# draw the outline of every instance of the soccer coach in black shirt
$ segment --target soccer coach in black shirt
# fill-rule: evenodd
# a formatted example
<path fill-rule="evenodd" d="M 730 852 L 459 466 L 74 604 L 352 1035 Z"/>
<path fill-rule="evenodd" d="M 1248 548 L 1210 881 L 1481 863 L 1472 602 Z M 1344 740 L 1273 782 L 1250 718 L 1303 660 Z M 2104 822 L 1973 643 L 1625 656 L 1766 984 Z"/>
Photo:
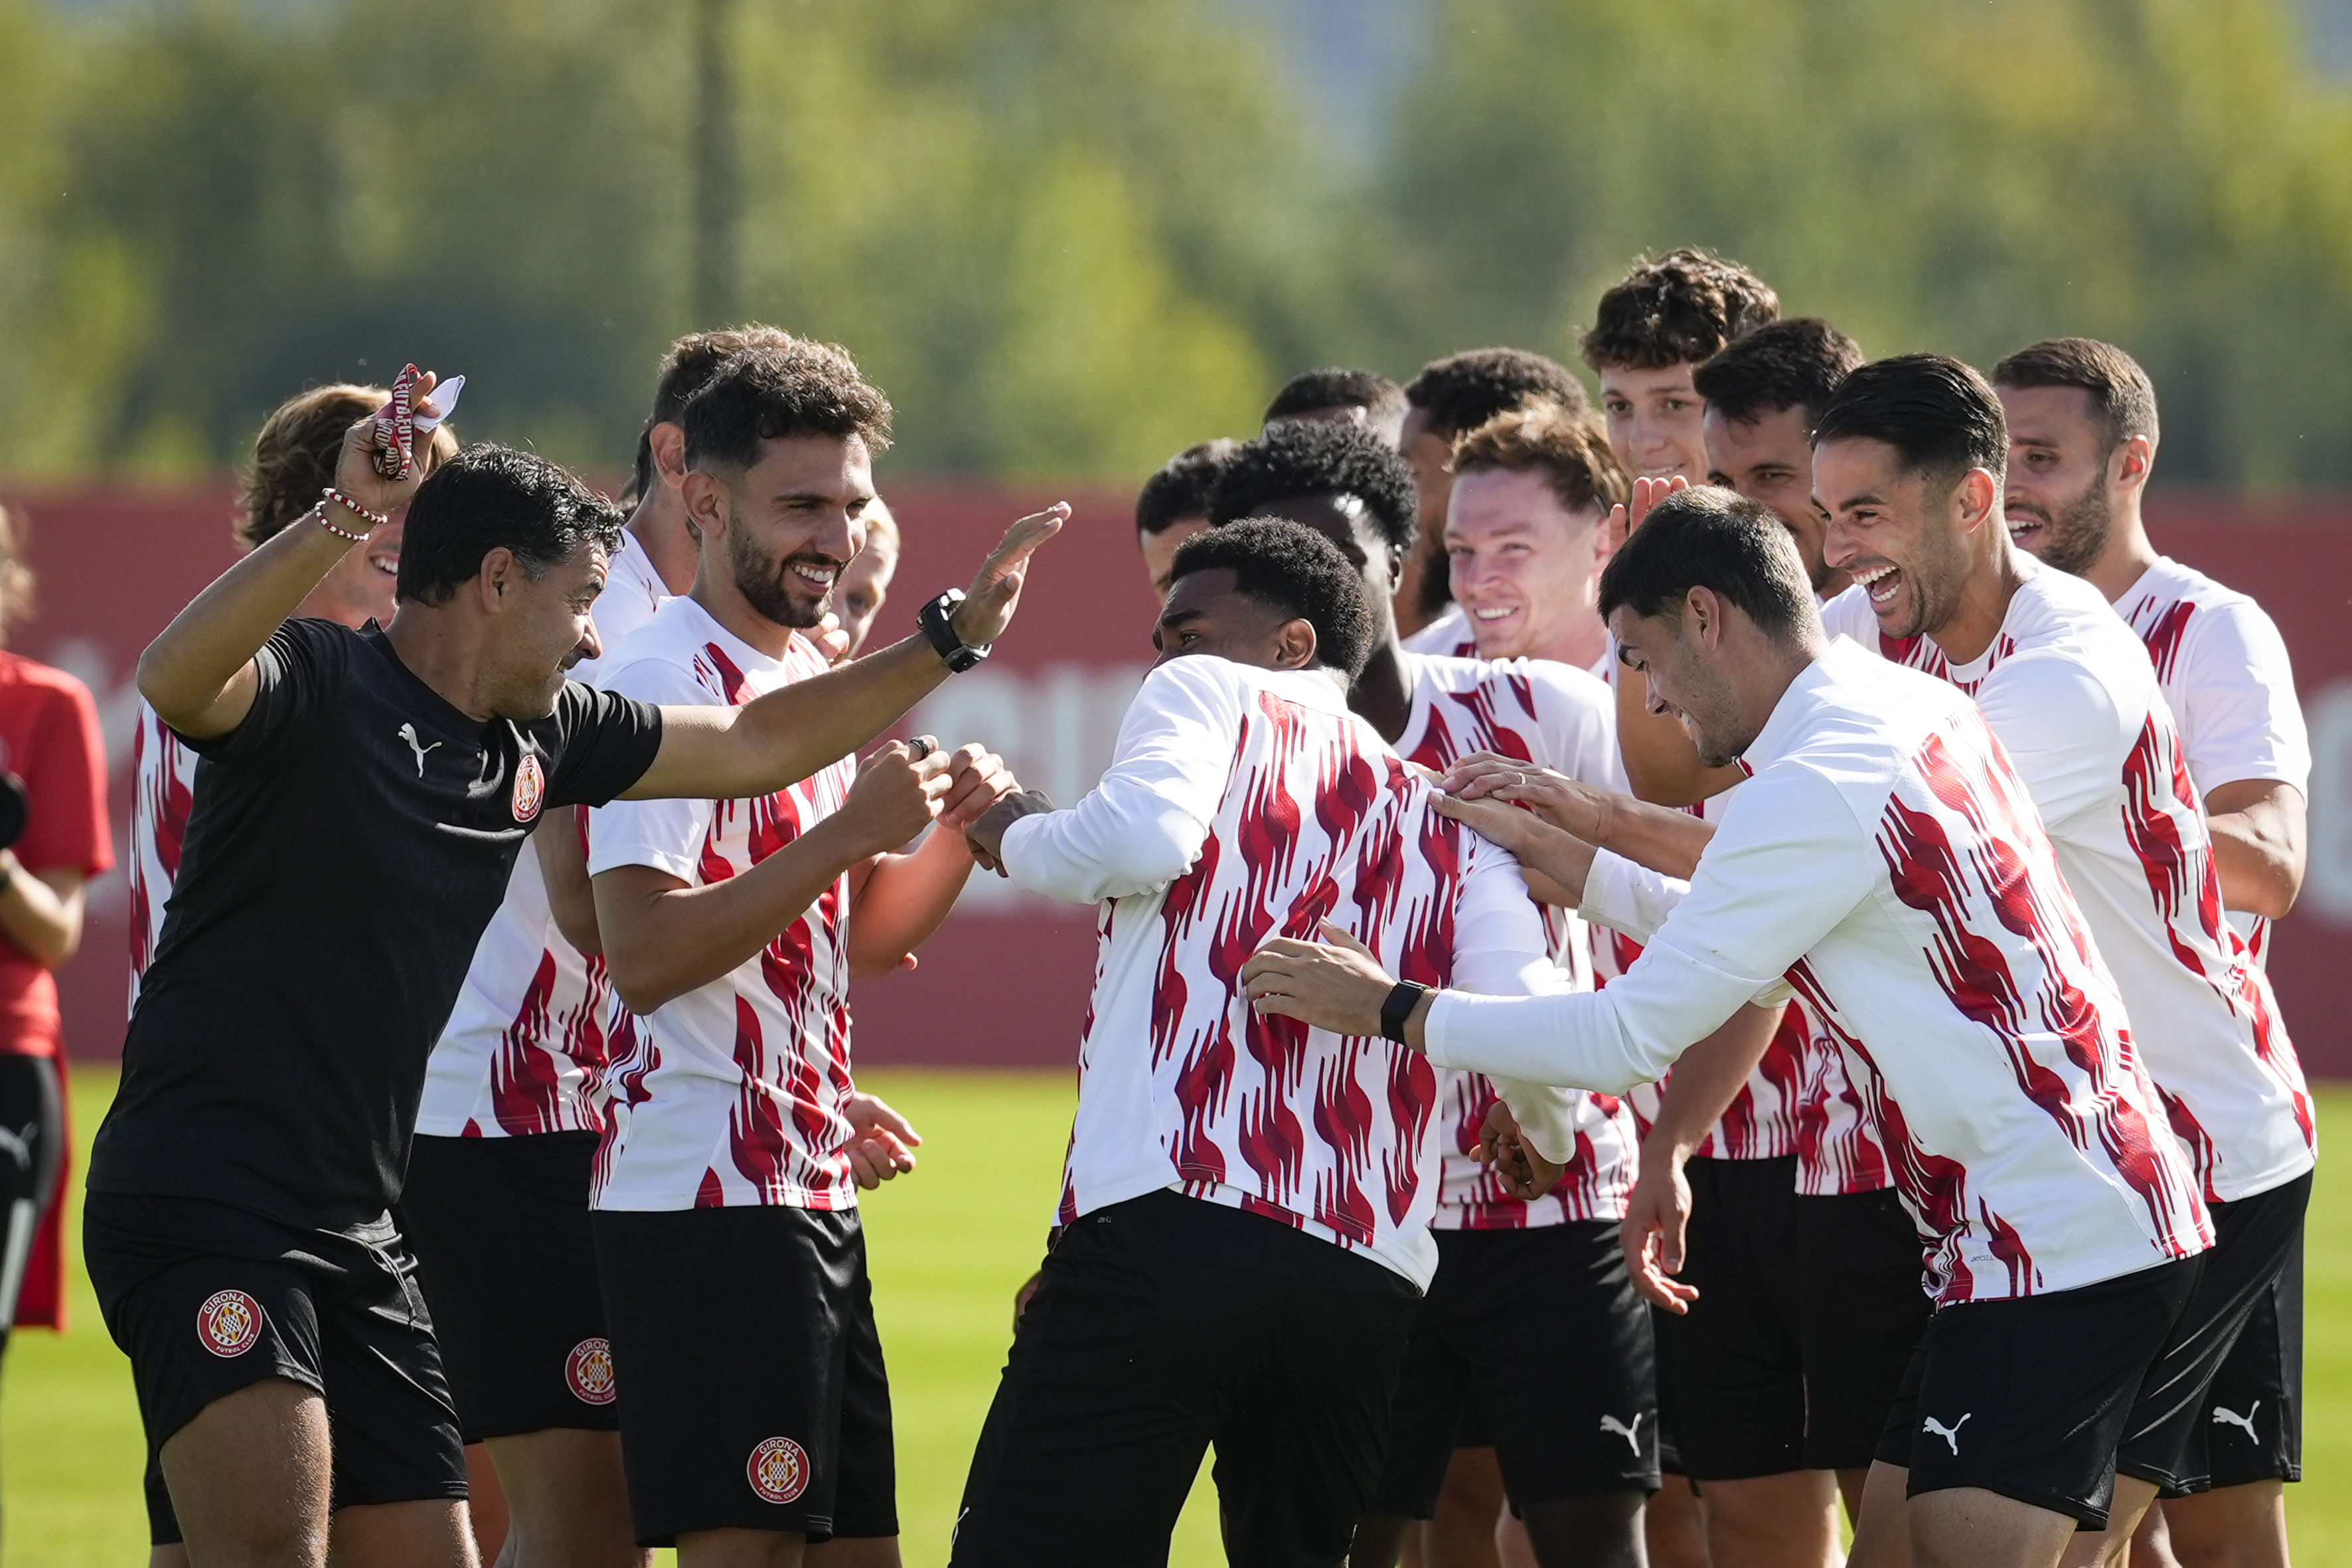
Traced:
<path fill-rule="evenodd" d="M 92 1153 L 84 1247 L 110 1331 L 131 1359 L 143 1422 L 196 1563 L 321 1563 L 331 1539 L 338 1562 L 471 1566 L 461 1447 L 411 1258 L 392 1221 L 428 1056 L 525 837 L 546 808 L 629 796 L 756 797 L 794 782 L 869 741 L 1003 630 L 1016 605 L 1027 557 L 1063 521 L 1061 508 L 1014 524 L 963 600 L 926 615 L 927 635 L 738 708 L 656 708 L 566 681 L 566 668 L 600 651 L 591 616 L 621 514 L 552 463 L 494 446 L 467 448 L 427 478 L 389 420 L 355 423 L 321 507 L 231 568 L 175 618 L 140 661 L 141 692 L 202 757 L 180 880 L 125 1043 L 122 1083 Z M 287 616 L 378 517 L 410 503 L 393 624 L 362 631 Z M 927 754 L 909 765 L 938 774 L 947 759 Z"/>

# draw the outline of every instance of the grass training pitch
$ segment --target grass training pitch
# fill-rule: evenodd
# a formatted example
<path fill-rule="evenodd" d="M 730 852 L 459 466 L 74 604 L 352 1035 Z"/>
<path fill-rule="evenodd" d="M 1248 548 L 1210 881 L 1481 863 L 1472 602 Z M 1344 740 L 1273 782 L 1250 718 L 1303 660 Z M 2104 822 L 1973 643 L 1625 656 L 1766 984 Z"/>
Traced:
<path fill-rule="evenodd" d="M 1055 1199 L 1075 1091 L 1071 1074 L 891 1070 L 861 1075 L 861 1083 L 907 1112 L 924 1137 L 919 1171 L 865 1198 L 877 1313 L 893 1384 L 905 1559 L 917 1566 L 942 1563 L 967 1464 L 1009 1341 L 1012 1294 L 1038 1261 Z M 5 1560 L 46 1568 L 115 1568 L 145 1562 L 146 1534 L 140 1487 L 143 1451 L 127 1363 L 108 1338 L 79 1263 L 77 1240 L 69 1331 L 16 1335 L 0 1384 L 0 1498 L 5 1498 Z M 2352 1473 L 2352 1185 L 2339 1193 L 2323 1160 L 2309 1224 L 2305 1484 L 2289 1488 L 2294 1549 L 2305 1568 L 2352 1563 L 2352 1487 L 2336 1489 Z M 111 1069 L 87 1067 L 75 1074 L 72 1110 L 78 1154 L 68 1193 L 76 1237 L 88 1142 L 114 1088 Z M 1181 1568 L 1220 1563 L 1213 1506 L 1204 1474 L 1180 1525 L 1171 1563 Z M 2321 1091 L 2323 1131 L 2352 1126 L 2352 1088 Z"/>

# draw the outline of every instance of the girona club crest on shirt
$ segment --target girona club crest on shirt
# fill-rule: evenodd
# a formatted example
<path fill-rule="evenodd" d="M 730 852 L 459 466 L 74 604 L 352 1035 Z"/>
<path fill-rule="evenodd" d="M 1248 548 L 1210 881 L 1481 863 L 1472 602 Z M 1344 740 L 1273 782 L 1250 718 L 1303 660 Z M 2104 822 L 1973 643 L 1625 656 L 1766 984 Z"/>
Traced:
<path fill-rule="evenodd" d="M 569 1390 L 584 1404 L 600 1406 L 611 1404 L 616 1396 L 616 1384 L 609 1339 L 593 1336 L 576 1344 L 567 1357 L 565 1372 Z"/>
<path fill-rule="evenodd" d="M 526 752 L 520 757 L 518 764 L 511 802 L 511 816 L 517 823 L 526 823 L 533 820 L 540 814 L 545 795 L 545 777 L 542 766 L 536 753 Z"/>
<path fill-rule="evenodd" d="M 262 1310 L 254 1298 L 240 1289 L 229 1289 L 215 1292 L 204 1302 L 197 1314 L 196 1329 L 199 1341 L 208 1352 L 222 1358 L 234 1358 L 246 1352 L 258 1341 L 263 1321 Z"/>
<path fill-rule="evenodd" d="M 751 1488 L 762 1500 L 778 1505 L 790 1504 L 804 1492 L 809 1478 L 808 1459 L 802 1447 L 788 1437 L 772 1436 L 757 1445 L 751 1453 L 746 1468 Z"/>

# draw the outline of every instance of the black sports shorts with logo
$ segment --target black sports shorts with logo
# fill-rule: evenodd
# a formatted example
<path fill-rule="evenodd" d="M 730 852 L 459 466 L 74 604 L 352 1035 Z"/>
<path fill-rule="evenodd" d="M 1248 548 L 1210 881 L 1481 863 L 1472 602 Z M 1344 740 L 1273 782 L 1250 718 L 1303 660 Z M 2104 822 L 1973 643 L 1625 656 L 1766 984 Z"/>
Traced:
<path fill-rule="evenodd" d="M 338 1231 L 292 1226 L 247 1210 L 201 1199 L 93 1192 L 87 1194 L 83 1227 L 86 1263 L 111 1337 L 130 1358 L 152 1466 L 165 1442 L 214 1401 L 269 1377 L 286 1378 L 318 1391 L 327 1401 L 332 1445 L 332 1507 L 467 1497 L 463 1447 L 414 1261 L 391 1217 Z M 179 1538 L 168 1510 L 151 1509 L 151 1534 L 159 1542 Z"/>
<path fill-rule="evenodd" d="M 1757 1159 L 1692 1158 L 1685 1168 L 1693 1200 L 1681 1279 L 1701 1292 L 1670 1331 L 1674 1346 L 1664 1361 L 1673 1377 L 1673 1434 L 1683 1472 L 1700 1482 L 1774 1475 L 1805 1468 L 1806 1405 L 1801 1324 L 1801 1269 L 1793 1155 Z"/>
<path fill-rule="evenodd" d="M 1795 1197 L 1799 1251 L 1801 1337 L 1804 1401 L 1803 1467 L 1848 1470 L 1871 1464 L 1895 1398 L 1933 1310 L 1923 1283 L 1923 1247 L 1916 1225 L 1895 1192 Z"/>
<path fill-rule="evenodd" d="M 661 1211 L 595 1211 L 591 1218 L 617 1380 L 624 1458 L 635 1528 L 642 1545 L 670 1545 L 680 1533 L 723 1528 L 804 1532 L 811 1541 L 897 1535 L 893 1432 L 887 1376 L 875 1321 L 859 1215 L 766 1205 Z"/>
<path fill-rule="evenodd" d="M 974 1455 L 950 1561 L 960 1568 L 1159 1568 L 1205 1450 L 1213 1444 L 1225 1553 L 1235 1568 L 1325 1568 L 1344 1559 L 1380 1472 L 1394 1386 L 1419 1294 L 1387 1267 L 1275 1219 L 1164 1190 L 1090 1212 L 1063 1230 L 1024 1316 Z"/>
<path fill-rule="evenodd" d="M 590 1131 L 496 1138 L 419 1136 L 414 1142 L 399 1213 L 430 1306 L 466 1443 L 559 1427 L 614 1431 L 619 1425 L 615 1381 L 589 1216 L 590 1177 L 600 1135 Z"/>
<path fill-rule="evenodd" d="M 2150 1409 L 2137 1413 L 2119 1448 L 2117 1468 L 2177 1495 L 2263 1480 L 2300 1480 L 2304 1232 L 2313 1178 L 2309 1173 L 2257 1194 L 2210 1205 L 2217 1238 L 2184 1318 L 2157 1367 Z"/>
<path fill-rule="evenodd" d="M 1461 1445 L 1465 1410 L 1475 1409 L 1486 1443 L 1496 1447 L 1508 1497 L 1515 1508 L 1592 1493 L 1658 1489 L 1655 1359 L 1648 1308 L 1632 1288 L 1614 1221 L 1581 1221 L 1518 1229 L 1435 1231 L 1441 1265 L 1414 1318 L 1394 1400 L 1384 1469 L 1368 1513 L 1431 1519 L 1454 1447 Z"/>
<path fill-rule="evenodd" d="M 2118 1443 L 2158 1407 L 2156 1368 L 2182 1321 L 2205 1263 L 2201 1255 L 2086 1286 L 2034 1296 L 1948 1305 L 1935 1312 L 1895 1400 L 1876 1458 L 1908 1469 L 1907 1495 L 1976 1487 L 2072 1517 L 2091 1530 L 2105 1529 L 2112 1500 Z"/>

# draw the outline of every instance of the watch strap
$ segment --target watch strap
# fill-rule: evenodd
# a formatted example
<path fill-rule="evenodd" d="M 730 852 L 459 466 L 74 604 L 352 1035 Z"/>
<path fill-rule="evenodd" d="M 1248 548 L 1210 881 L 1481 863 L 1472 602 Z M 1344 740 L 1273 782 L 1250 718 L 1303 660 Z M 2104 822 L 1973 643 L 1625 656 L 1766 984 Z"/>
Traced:
<path fill-rule="evenodd" d="M 1395 985 L 1383 1002 L 1381 1011 L 1381 1037 L 1400 1045 L 1406 1044 L 1405 1026 L 1412 1012 L 1433 988 L 1418 983 L 1404 981 Z"/>

